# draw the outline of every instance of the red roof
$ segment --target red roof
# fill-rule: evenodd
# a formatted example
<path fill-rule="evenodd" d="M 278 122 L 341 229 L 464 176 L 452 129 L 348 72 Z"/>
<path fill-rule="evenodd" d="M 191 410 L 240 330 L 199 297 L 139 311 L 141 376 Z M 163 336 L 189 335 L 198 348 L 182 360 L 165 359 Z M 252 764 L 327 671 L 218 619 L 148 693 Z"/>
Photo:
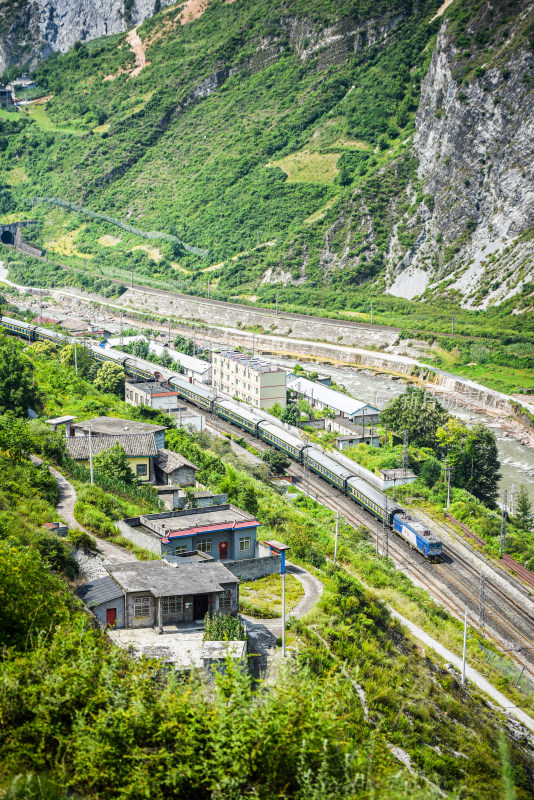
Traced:
<path fill-rule="evenodd" d="M 44 527 L 48 529 L 53 530 L 58 527 L 59 527 L 59 523 L 55 522 L 50 522 L 52 523 L 44 523 L 43 526 Z"/>

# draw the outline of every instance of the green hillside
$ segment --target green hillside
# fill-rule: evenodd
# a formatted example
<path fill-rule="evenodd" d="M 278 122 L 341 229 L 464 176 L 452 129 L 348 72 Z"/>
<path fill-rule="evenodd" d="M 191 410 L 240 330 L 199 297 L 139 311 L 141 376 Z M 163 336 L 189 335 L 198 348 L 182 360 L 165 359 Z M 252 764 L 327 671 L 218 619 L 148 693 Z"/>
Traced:
<path fill-rule="evenodd" d="M 426 197 L 411 146 L 421 86 L 444 15 L 431 22 L 442 0 L 313 1 L 212 0 L 201 17 L 180 25 L 181 4 L 164 10 L 138 28 L 147 64 L 140 71 L 127 35 L 118 35 L 75 46 L 66 56 L 51 55 L 34 74 L 37 84 L 52 99 L 1 118 L 0 159 L 6 186 L 0 196 L 0 213 L 26 213 L 41 222 L 36 239 L 63 262 L 126 277 L 133 266 L 135 274 L 187 292 L 204 293 L 209 277 L 213 296 L 255 298 L 268 303 L 279 290 L 281 301 L 326 308 L 358 308 L 367 291 L 378 295 L 384 287 L 384 261 L 394 224 Z M 162 232 L 210 253 L 206 258 L 186 251 L 178 241 L 148 240 L 108 222 L 43 201 L 42 197 L 71 202 L 146 231 Z M 473 0 L 447 8 L 451 29 L 462 31 L 481 4 Z M 400 229 L 399 239 L 406 251 L 413 245 L 414 233 Z M 410 184 L 413 200 L 404 191 Z"/>

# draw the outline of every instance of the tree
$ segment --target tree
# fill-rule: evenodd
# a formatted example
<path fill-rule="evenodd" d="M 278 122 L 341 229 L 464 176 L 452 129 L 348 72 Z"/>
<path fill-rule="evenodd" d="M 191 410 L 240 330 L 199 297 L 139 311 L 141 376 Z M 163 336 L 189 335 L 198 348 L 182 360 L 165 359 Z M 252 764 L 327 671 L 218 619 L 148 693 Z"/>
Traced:
<path fill-rule="evenodd" d="M 440 462 L 436 459 L 431 457 L 425 460 L 422 465 L 419 476 L 424 483 L 430 488 L 434 486 L 440 477 L 442 468 Z"/>
<path fill-rule="evenodd" d="M 274 474 L 279 475 L 283 474 L 289 466 L 290 462 L 287 456 L 284 452 L 270 448 L 262 453 L 261 457 L 264 462 L 268 464 Z"/>
<path fill-rule="evenodd" d="M 258 503 L 255 490 L 253 486 L 246 486 L 239 494 L 238 500 L 239 506 L 252 515 L 256 515 L 258 511 Z"/>
<path fill-rule="evenodd" d="M 125 375 L 124 370 L 120 365 L 110 362 L 105 362 L 99 370 L 95 379 L 94 384 L 97 388 L 104 392 L 115 394 L 121 397 L 124 390 L 125 382 Z"/>
<path fill-rule="evenodd" d="M 292 425 L 296 425 L 298 418 L 298 407 L 294 404 L 287 404 L 283 409 L 280 416 L 281 421 Z"/>
<path fill-rule="evenodd" d="M 17 416 L 27 416 L 28 408 L 36 405 L 37 397 L 32 378 L 32 363 L 22 354 L 20 343 L 3 335 L 0 338 L 0 415 L 10 410 Z"/>
<path fill-rule="evenodd" d="M 95 362 L 91 352 L 82 344 L 69 344 L 62 348 L 60 354 L 60 360 L 63 365 L 75 367 L 77 365 L 79 377 L 90 377 L 93 373 Z"/>
<path fill-rule="evenodd" d="M 0 417 L 0 449 L 9 455 L 13 461 L 18 462 L 28 458 L 33 449 L 33 438 L 27 421 L 23 419 L 17 418 L 13 412 L 9 412 Z"/>
<path fill-rule="evenodd" d="M 517 508 L 515 516 L 518 524 L 524 531 L 530 531 L 533 525 L 534 519 L 532 504 L 529 498 L 526 486 L 522 484 L 518 493 Z"/>
<path fill-rule="evenodd" d="M 410 444 L 420 447 L 427 447 L 435 449 L 438 444 L 436 434 L 439 427 L 445 425 L 450 415 L 437 400 L 431 396 L 423 389 L 410 386 L 402 395 L 390 402 L 381 414 L 381 423 L 386 425 L 391 430 L 402 436 L 404 430 L 407 430 Z"/>
<path fill-rule="evenodd" d="M 458 419 L 453 417 L 449 419 L 445 425 L 436 431 L 436 437 L 440 447 L 446 450 L 447 462 L 452 468 L 451 480 L 453 485 L 460 488 L 464 488 L 484 503 L 494 506 L 496 500 L 500 476 L 500 464 L 495 434 L 481 423 L 472 428 L 465 425 Z"/>
<path fill-rule="evenodd" d="M 95 456 L 93 460 L 94 468 L 104 475 L 129 485 L 134 482 L 134 476 L 128 461 L 123 447 L 117 442 L 112 448 L 102 451 Z"/>
<path fill-rule="evenodd" d="M 32 353 L 40 357 L 53 358 L 57 356 L 58 351 L 56 347 L 53 342 L 49 341 L 37 341 L 32 347 Z"/>

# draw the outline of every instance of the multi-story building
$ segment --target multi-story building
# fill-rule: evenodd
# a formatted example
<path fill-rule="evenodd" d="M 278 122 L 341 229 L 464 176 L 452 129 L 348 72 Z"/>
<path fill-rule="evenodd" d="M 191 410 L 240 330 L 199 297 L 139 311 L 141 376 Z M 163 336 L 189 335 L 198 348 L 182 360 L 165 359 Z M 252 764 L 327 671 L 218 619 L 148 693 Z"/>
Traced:
<path fill-rule="evenodd" d="M 276 402 L 283 408 L 286 404 L 286 372 L 280 367 L 270 362 L 235 351 L 228 350 L 220 353 L 215 353 L 213 357 L 213 387 L 221 391 L 258 408 L 270 409 Z"/>

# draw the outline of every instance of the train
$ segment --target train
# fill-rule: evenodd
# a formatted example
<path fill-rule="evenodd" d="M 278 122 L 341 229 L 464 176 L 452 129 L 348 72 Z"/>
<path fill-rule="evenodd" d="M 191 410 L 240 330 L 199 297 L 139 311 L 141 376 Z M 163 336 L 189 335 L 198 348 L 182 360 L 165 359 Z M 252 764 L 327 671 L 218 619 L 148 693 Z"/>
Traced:
<path fill-rule="evenodd" d="M 440 560 L 442 556 L 442 541 L 421 523 L 410 517 L 400 505 L 320 449 L 304 442 L 298 437 L 263 416 L 261 411 L 246 407 L 201 384 L 194 384 L 187 378 L 172 370 L 108 347 L 103 344 L 90 343 L 86 345 L 97 361 L 118 363 L 127 375 L 136 379 L 164 381 L 175 388 L 184 400 L 218 416 L 284 453 L 310 471 L 322 478 L 377 519 L 384 522 L 401 538 L 430 561 Z M 74 342 L 75 339 L 59 332 L 2 316 L 1 325 L 5 330 L 31 342 L 49 340 L 59 345 Z"/>

